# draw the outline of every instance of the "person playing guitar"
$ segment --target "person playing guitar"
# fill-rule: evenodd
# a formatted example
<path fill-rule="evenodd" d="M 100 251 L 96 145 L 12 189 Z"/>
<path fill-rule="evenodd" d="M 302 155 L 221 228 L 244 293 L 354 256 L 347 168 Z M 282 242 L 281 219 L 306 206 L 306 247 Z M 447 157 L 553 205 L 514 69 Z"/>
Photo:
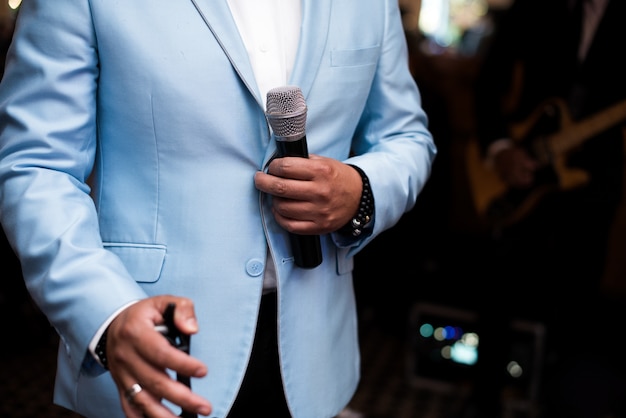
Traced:
<path fill-rule="evenodd" d="M 600 350 L 609 348 L 591 336 L 581 334 L 585 330 L 593 330 L 595 336 L 619 326 L 617 318 L 623 318 L 625 302 L 602 288 L 611 231 L 623 198 L 626 82 L 626 64 L 612 44 L 626 36 L 626 2 L 619 0 L 580 1 L 576 0 L 516 0 L 499 22 L 486 50 L 475 86 L 476 147 L 468 149 L 481 160 L 477 166 L 495 177 L 491 182 L 472 182 L 472 191 L 480 193 L 495 185 L 497 193 L 476 200 L 477 211 L 489 225 L 490 244 L 482 256 L 487 273 L 480 279 L 493 296 L 482 299 L 478 309 L 484 331 L 482 340 L 483 356 L 476 400 L 479 409 L 497 405 L 500 399 L 490 388 L 501 389 L 511 377 L 506 375 L 508 321 L 519 317 L 546 324 L 547 351 L 544 355 L 542 394 L 525 394 L 530 398 L 537 395 L 546 406 L 546 416 L 597 416 L 623 413 L 625 394 L 609 384 L 608 380 L 624 382 L 626 374 L 625 362 L 612 359 L 610 364 L 603 363 Z M 605 379 L 580 379 L 582 387 L 573 387 L 577 374 L 585 363 L 595 376 L 611 376 Z M 592 398 L 597 389 L 608 395 L 603 400 Z M 499 416 L 483 411 L 485 416 Z M 586 393 L 578 397 L 569 394 Z"/>

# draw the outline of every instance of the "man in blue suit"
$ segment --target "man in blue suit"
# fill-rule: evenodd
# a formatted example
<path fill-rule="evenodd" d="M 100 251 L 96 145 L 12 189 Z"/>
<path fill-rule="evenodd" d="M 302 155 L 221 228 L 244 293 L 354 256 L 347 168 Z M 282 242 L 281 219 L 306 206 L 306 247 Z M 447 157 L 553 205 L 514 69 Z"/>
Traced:
<path fill-rule="evenodd" d="M 175 417 L 182 409 L 193 414 L 230 418 L 256 416 L 319 418 L 336 416 L 351 399 L 359 379 L 359 352 L 352 275 L 353 255 L 412 208 L 429 175 L 436 152 L 417 89 L 408 70 L 406 44 L 396 0 L 261 0 L 244 4 L 241 0 L 140 0 L 120 3 L 109 0 L 23 0 L 0 92 L 0 220 L 20 261 L 30 294 L 61 336 L 54 402 L 88 417 Z M 307 103 L 306 135 L 311 158 L 276 158 L 276 142 L 265 112 L 267 91 L 283 85 L 299 86 Z M 290 243 L 292 234 L 320 236 L 322 263 L 310 269 L 296 266 Z M 174 322 L 183 334 L 193 334 L 189 355 L 171 346 L 158 330 L 168 303 L 176 303 Z M 350 221 L 365 210 L 370 218 L 365 228 L 355 231 Z M 375 208 L 361 204 L 363 193 L 373 196 Z M 191 377 L 191 389 L 176 380 L 176 374 Z"/>

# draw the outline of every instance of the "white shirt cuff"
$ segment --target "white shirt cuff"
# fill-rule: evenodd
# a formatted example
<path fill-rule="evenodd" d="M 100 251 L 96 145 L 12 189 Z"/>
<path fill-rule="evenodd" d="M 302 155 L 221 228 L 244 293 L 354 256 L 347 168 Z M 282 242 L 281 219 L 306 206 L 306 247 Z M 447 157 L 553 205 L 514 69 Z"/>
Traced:
<path fill-rule="evenodd" d="M 101 364 L 98 357 L 95 353 L 95 349 L 97 344 L 102 336 L 104 332 L 111 322 L 117 317 L 119 313 L 125 309 L 138 301 L 138 300 L 124 305 L 116 311 L 103 323 L 94 336 L 89 345 L 89 350 L 91 354 L 96 360 L 100 364 Z"/>

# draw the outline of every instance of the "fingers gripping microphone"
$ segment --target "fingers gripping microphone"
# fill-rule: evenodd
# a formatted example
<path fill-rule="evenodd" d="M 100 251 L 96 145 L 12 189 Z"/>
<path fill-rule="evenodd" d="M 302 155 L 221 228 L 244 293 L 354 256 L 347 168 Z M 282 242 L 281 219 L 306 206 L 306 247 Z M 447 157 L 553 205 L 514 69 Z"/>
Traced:
<path fill-rule="evenodd" d="M 305 130 L 307 107 L 301 89 L 295 86 L 284 86 L 272 89 L 267 94 L 267 108 L 266 115 L 275 136 L 279 157 L 299 157 L 308 158 L 308 151 Z M 296 265 L 303 268 L 314 268 L 322 262 L 321 248 L 319 236 L 315 235 L 301 235 L 290 233 L 290 241 Z"/>

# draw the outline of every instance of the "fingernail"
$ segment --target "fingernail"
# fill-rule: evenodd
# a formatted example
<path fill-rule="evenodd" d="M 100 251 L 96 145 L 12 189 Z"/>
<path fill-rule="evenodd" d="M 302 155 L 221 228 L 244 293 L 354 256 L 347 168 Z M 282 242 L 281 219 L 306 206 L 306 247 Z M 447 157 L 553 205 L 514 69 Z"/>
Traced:
<path fill-rule="evenodd" d="M 201 415 L 207 416 L 211 414 L 212 410 L 211 407 L 207 406 L 203 406 L 198 409 L 198 413 Z"/>
<path fill-rule="evenodd" d="M 198 326 L 197 322 L 195 318 L 190 318 L 186 321 L 188 327 L 189 327 L 191 332 L 196 331 L 198 330 Z"/>

